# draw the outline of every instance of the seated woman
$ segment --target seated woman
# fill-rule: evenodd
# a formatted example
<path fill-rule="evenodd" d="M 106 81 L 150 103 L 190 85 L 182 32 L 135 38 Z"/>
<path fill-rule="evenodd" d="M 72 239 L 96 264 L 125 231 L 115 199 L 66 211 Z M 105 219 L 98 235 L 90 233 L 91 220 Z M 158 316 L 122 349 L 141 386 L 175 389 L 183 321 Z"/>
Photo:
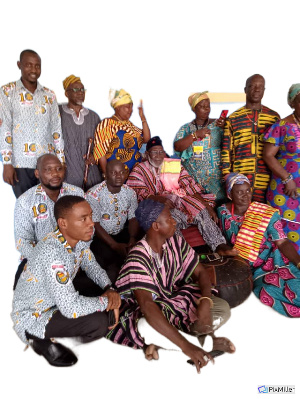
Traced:
<path fill-rule="evenodd" d="M 253 274 L 254 292 L 261 302 L 282 314 L 291 317 L 300 317 L 300 257 L 291 242 L 287 239 L 283 229 L 278 211 L 268 205 L 256 202 L 251 202 L 252 195 L 250 183 L 246 176 L 231 172 L 226 180 L 227 197 L 232 201 L 223 205 L 217 210 L 223 232 L 228 242 L 232 244 L 239 252 L 240 256 L 249 261 Z"/>
<path fill-rule="evenodd" d="M 110 102 L 115 111 L 114 115 L 101 121 L 96 129 L 94 139 L 94 157 L 100 167 L 103 174 L 105 175 L 107 160 L 117 159 L 124 163 L 128 174 L 134 166 L 141 161 L 141 155 L 139 151 L 143 144 L 148 142 L 150 138 L 150 131 L 143 111 L 142 100 L 138 109 L 142 123 L 143 129 L 137 128 L 134 124 L 129 121 L 133 110 L 133 103 L 130 95 L 124 89 L 117 91 L 110 91 Z"/>
<path fill-rule="evenodd" d="M 189 98 L 188 101 L 196 117 L 193 121 L 182 126 L 176 135 L 174 143 L 175 154 L 181 158 L 183 166 L 196 181 L 204 188 L 206 193 L 212 193 L 216 195 L 217 202 L 222 203 L 226 198 L 225 191 L 222 182 L 222 174 L 220 169 L 221 153 L 221 146 L 223 134 L 223 128 L 225 123 L 225 119 L 219 119 L 217 120 L 209 118 L 210 110 L 210 99 L 206 92 L 192 94 Z"/>
<path fill-rule="evenodd" d="M 299 232 L 300 226 L 300 174 L 299 169 L 300 145 L 300 84 L 295 84 L 290 87 L 288 94 L 288 103 L 294 111 L 292 114 L 277 122 L 264 134 L 263 140 L 265 141 L 264 148 L 263 159 L 271 171 L 272 175 L 266 196 L 268 204 L 279 210 L 282 220 L 283 228 L 288 237 L 293 243 L 297 251 L 299 251 L 300 245 L 300 236 Z"/>

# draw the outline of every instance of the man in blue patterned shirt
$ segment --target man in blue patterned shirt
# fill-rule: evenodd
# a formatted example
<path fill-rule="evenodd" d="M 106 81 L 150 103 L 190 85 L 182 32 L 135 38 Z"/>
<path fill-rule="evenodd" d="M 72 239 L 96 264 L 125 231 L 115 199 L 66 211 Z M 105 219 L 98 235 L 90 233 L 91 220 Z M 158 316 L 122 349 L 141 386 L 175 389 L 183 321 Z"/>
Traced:
<path fill-rule="evenodd" d="M 40 85 L 38 81 L 41 74 L 41 58 L 34 50 L 23 50 L 20 55 L 20 59 L 17 64 L 21 72 L 21 79 L 2 86 L 0 90 L 0 114 L 3 119 L 0 131 L 0 151 L 3 163 L 3 178 L 5 182 L 13 186 L 13 190 L 17 198 L 24 192 L 38 183 L 34 174 L 37 158 L 46 153 L 56 154 L 64 164 L 64 144 L 61 129 L 61 122 L 55 93 L 47 88 Z"/>

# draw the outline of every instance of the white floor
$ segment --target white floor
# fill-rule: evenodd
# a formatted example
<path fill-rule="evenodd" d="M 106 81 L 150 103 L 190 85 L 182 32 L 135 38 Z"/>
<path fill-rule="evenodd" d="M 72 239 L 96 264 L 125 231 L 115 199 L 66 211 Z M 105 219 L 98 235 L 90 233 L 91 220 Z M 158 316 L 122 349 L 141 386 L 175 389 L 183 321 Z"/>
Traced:
<path fill-rule="evenodd" d="M 13 227 L 13 211 L 15 199 L 9 186 L 1 183 L 1 216 L 2 288 L 0 292 L 2 309 L 1 336 L 1 360 L 2 364 L 0 398 L 59 398 L 67 397 L 75 399 L 85 397 L 130 398 L 134 399 L 140 397 L 149 398 L 155 395 L 159 398 L 187 398 L 192 395 L 198 398 L 252 398 L 258 396 L 258 385 L 296 385 L 296 397 L 300 397 L 299 369 L 298 364 L 300 323 L 299 319 L 292 320 L 278 314 L 260 303 L 253 294 L 245 303 L 232 311 L 232 317 L 219 333 L 220 336 L 227 336 L 235 343 L 237 350 L 234 355 L 225 355 L 216 359 L 214 366 L 210 364 L 198 375 L 195 368 L 186 363 L 187 358 L 178 351 L 160 351 L 160 360 L 149 362 L 145 360 L 141 351 L 136 351 L 113 344 L 103 339 L 87 345 L 79 345 L 71 340 L 64 340 L 79 357 L 78 363 L 69 369 L 57 369 L 48 365 L 44 359 L 38 356 L 30 349 L 24 352 L 24 346 L 13 331 L 10 317 L 13 279 L 18 262 L 18 256 L 14 248 Z"/>

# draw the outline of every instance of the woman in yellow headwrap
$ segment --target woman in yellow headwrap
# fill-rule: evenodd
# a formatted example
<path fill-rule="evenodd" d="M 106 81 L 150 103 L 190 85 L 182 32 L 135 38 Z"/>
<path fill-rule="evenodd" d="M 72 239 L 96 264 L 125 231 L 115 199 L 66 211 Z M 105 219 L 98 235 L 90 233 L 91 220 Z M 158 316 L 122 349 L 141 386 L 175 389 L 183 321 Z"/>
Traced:
<path fill-rule="evenodd" d="M 148 142 L 150 138 L 150 130 L 143 111 L 142 102 L 138 108 L 142 124 L 142 129 L 138 128 L 128 120 L 132 116 L 133 104 L 131 97 L 124 89 L 117 91 L 110 91 L 110 102 L 116 113 L 112 117 L 104 119 L 96 128 L 94 140 L 94 157 L 105 175 L 107 160 L 116 159 L 124 163 L 126 168 L 129 173 L 136 163 L 140 162 L 141 156 L 139 151 L 143 144 Z"/>
<path fill-rule="evenodd" d="M 209 118 L 210 110 L 210 101 L 208 92 L 195 93 L 189 96 L 188 101 L 191 108 L 195 115 L 195 120 L 182 126 L 176 135 L 174 142 L 175 153 L 182 161 L 183 166 L 196 181 L 202 185 L 206 193 L 210 193 L 215 194 L 217 203 L 222 202 L 226 199 L 225 191 L 222 182 L 222 174 L 220 168 L 220 161 L 221 145 L 225 120 L 221 118 L 217 120 Z"/>

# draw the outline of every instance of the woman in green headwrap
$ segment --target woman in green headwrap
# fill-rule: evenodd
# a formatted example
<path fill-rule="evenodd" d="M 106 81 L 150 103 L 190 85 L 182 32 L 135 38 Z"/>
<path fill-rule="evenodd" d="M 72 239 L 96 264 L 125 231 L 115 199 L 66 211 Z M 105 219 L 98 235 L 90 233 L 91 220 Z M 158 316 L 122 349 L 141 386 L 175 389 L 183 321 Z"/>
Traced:
<path fill-rule="evenodd" d="M 175 154 L 181 158 L 183 166 L 196 181 L 204 188 L 205 192 L 215 194 L 217 203 L 222 203 L 226 198 L 224 187 L 222 181 L 222 174 L 220 168 L 220 160 L 221 146 L 223 134 L 223 128 L 225 123 L 225 119 L 219 119 L 217 120 L 209 118 L 210 110 L 210 101 L 208 91 L 204 92 L 191 94 L 188 100 L 192 110 L 195 114 L 195 120 L 182 126 L 176 135 L 174 143 Z"/>
<path fill-rule="evenodd" d="M 285 234 L 293 243 L 298 252 L 300 248 L 300 151 L 300 83 L 291 85 L 289 90 L 287 99 L 288 103 L 294 112 L 288 116 L 272 125 L 266 132 L 263 137 L 264 143 L 264 149 L 263 158 L 272 173 L 270 183 L 266 194 L 267 202 L 273 207 L 278 209 L 280 213 Z"/>

